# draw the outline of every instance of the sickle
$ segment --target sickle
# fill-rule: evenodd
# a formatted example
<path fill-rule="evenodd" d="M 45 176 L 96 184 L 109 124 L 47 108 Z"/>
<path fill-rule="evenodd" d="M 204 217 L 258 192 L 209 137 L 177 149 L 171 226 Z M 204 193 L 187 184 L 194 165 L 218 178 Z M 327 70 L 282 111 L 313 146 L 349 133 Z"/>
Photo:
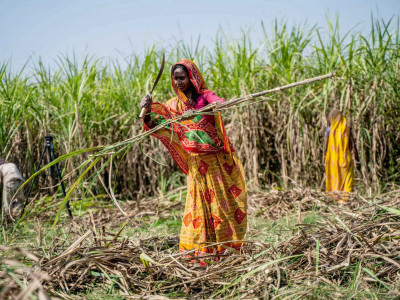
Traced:
<path fill-rule="evenodd" d="M 161 66 L 158 74 L 156 79 L 150 92 L 147 96 L 151 96 L 151 95 L 155 88 L 163 72 L 164 67 L 165 63 L 165 53 L 163 53 L 163 56 Z M 147 108 L 143 107 L 139 116 L 139 118 L 143 118 L 145 115 L 147 111 Z"/>

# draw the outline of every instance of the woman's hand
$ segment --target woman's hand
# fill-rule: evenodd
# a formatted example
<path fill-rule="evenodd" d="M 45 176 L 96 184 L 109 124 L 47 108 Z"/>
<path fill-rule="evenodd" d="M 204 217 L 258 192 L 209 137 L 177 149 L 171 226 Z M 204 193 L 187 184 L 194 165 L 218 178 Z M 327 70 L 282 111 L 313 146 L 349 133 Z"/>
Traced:
<path fill-rule="evenodd" d="M 152 96 L 150 94 L 146 95 L 143 99 L 142 97 L 141 102 L 140 104 L 141 108 L 146 108 L 147 110 L 150 109 L 150 108 L 152 104 Z"/>
<path fill-rule="evenodd" d="M 182 114 L 182 119 L 180 120 L 188 120 L 192 119 L 197 115 L 193 115 L 195 112 L 195 110 L 192 110 L 190 109 L 186 111 Z"/>

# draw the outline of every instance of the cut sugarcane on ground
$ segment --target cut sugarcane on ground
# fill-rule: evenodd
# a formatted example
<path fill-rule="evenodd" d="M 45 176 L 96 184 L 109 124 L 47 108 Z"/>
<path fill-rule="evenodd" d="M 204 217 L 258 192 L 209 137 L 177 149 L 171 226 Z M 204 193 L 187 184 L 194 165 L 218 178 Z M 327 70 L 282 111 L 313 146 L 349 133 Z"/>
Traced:
<path fill-rule="evenodd" d="M 186 192 L 182 189 L 165 195 L 161 199 L 153 198 L 136 205 L 127 202 L 122 208 L 130 215 L 126 217 L 116 209 L 99 207 L 86 212 L 73 224 L 60 224 L 54 232 L 48 231 L 50 213 L 32 212 L 33 224 L 6 235 L 8 246 L 2 248 L 0 283 L 3 287 L 1 297 L 16 297 L 27 285 L 31 294 L 43 293 L 68 299 L 77 299 L 83 296 L 135 297 L 157 295 L 169 297 L 213 298 L 280 298 L 323 297 L 339 299 L 348 297 L 361 298 L 372 297 L 394 299 L 400 296 L 400 211 L 396 208 L 400 198 L 400 190 L 370 199 L 355 195 L 348 206 L 338 206 L 322 193 L 316 190 L 298 188 L 281 191 L 275 190 L 252 192 L 249 197 L 250 228 L 245 253 L 241 255 L 233 252 L 218 263 L 210 263 L 205 267 L 191 263 L 182 255 L 177 253 L 177 237 L 183 205 L 180 200 Z M 18 235 L 21 229 L 26 235 Z"/>
<path fill-rule="evenodd" d="M 235 254 L 205 268 L 187 264 L 185 258 L 177 254 L 177 237 L 182 220 L 183 203 L 186 195 L 184 180 L 161 146 L 151 139 L 133 145 L 109 162 L 109 168 L 100 169 L 111 157 L 105 154 L 87 175 L 70 198 L 76 223 L 67 222 L 60 214 L 60 223 L 52 230 L 54 218 L 62 198 L 46 197 L 48 185 L 42 178 L 26 219 L 14 231 L 3 224 L 1 235 L 0 297 L 23 298 L 31 294 L 42 297 L 46 294 L 64 299 L 85 297 L 90 299 L 162 296 L 210 298 L 326 298 L 399 298 L 399 236 L 398 183 L 400 178 L 399 141 L 399 31 L 398 23 L 374 20 L 367 34 L 351 31 L 344 40 L 337 22 L 328 24 L 330 31 L 326 34 L 318 28 L 292 27 L 276 21 L 260 47 L 254 46 L 250 33 L 244 33 L 241 41 L 218 35 L 213 50 L 181 43 L 172 49 L 150 48 L 141 55 L 133 55 L 125 66 L 92 59 L 76 60 L 65 57 L 60 60 L 59 69 L 52 74 L 42 62 L 33 63 L 32 74 L 12 71 L 7 63 L 0 63 L 0 145 L 8 160 L 16 163 L 28 179 L 39 159 L 45 134 L 54 134 L 57 153 L 66 155 L 86 148 L 114 144 L 141 133 L 142 127 L 136 117 L 139 113 L 139 99 L 150 90 L 162 53 L 167 52 L 166 68 L 183 56 L 197 59 L 212 89 L 221 97 L 229 99 L 336 71 L 336 78 L 287 90 L 256 102 L 222 112 L 228 134 L 242 160 L 252 194 L 249 201 L 249 233 L 246 253 L 240 256 Z M 297 183 L 318 188 L 323 185 L 324 169 L 322 158 L 326 114 L 332 104 L 350 116 L 361 158 L 362 170 L 356 177 L 356 187 L 360 194 L 351 199 L 349 206 L 339 207 L 317 191 L 297 188 Z M 86 152 L 63 161 L 64 178 L 69 190 L 83 171 L 76 168 L 88 160 Z M 164 72 L 153 97 L 162 102 L 171 96 L 170 81 Z M 121 211 L 111 207 L 105 191 L 114 192 L 129 219 Z M 267 191 L 253 191 L 273 184 L 279 185 Z M 392 189 L 398 193 L 381 194 Z M 98 180 L 90 182 L 98 174 Z"/>

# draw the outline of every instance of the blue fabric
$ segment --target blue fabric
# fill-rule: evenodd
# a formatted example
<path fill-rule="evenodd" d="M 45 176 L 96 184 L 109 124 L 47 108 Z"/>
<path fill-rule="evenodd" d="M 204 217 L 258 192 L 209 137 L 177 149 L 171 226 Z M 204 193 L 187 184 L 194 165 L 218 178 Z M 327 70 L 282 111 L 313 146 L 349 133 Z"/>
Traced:
<path fill-rule="evenodd" d="M 330 130 L 332 128 L 328 127 L 325 131 L 325 136 L 329 136 Z"/>

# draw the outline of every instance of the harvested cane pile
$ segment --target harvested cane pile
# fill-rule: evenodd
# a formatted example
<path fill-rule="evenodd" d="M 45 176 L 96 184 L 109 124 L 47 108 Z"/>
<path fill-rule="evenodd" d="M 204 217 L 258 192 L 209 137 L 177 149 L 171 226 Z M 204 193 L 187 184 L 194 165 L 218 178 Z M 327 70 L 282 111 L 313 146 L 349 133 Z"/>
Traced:
<path fill-rule="evenodd" d="M 279 190 L 272 188 L 267 191 L 258 191 L 254 193 L 249 193 L 248 202 L 248 211 L 257 215 L 258 216 L 262 216 L 268 219 L 277 219 L 291 213 L 295 210 L 298 212 L 309 211 L 315 208 L 321 209 L 322 208 L 327 208 L 327 205 L 336 205 L 334 199 L 323 192 L 314 189 L 297 186 L 287 190 Z M 352 209 L 357 209 L 366 203 L 361 198 L 354 194 L 350 194 L 348 202 L 345 206 Z"/>
<path fill-rule="evenodd" d="M 400 200 L 399 196 L 388 195 L 374 201 L 358 199 L 365 204 L 355 208 L 326 205 L 324 200 L 319 203 L 321 219 L 314 224 L 297 224 L 289 236 L 276 236 L 275 242 L 247 242 L 245 254 L 229 253 L 218 263 L 209 258 L 209 263 L 204 267 L 181 254 L 177 253 L 177 238 L 142 238 L 122 236 L 123 227 L 115 234 L 108 233 L 104 228 L 98 229 L 93 221 L 82 235 L 82 227 L 73 229 L 78 238 L 68 247 L 55 243 L 53 249 L 31 249 L 29 254 L 26 250 L 15 250 L 2 247 L 2 265 L 8 268 L 0 274 L 0 284 L 8 288 L 2 290 L 2 299 L 26 292 L 26 286 L 32 286 L 29 292 L 43 293 L 44 289 L 49 294 L 64 298 L 77 298 L 79 294 L 96 286 L 114 286 L 120 294 L 130 298 L 147 297 L 158 295 L 174 297 L 209 298 L 270 298 L 321 297 L 317 288 L 323 284 L 331 290 L 327 297 L 335 298 L 348 297 L 348 291 L 352 289 L 362 298 L 361 291 L 376 290 L 381 297 L 392 298 L 400 297 L 400 211 L 395 208 Z M 15 262 L 32 265 L 29 269 L 16 266 Z M 282 200 L 288 195 L 282 192 Z M 351 287 L 345 291 L 341 287 Z M 282 212 L 291 211 L 291 207 Z"/>
<path fill-rule="evenodd" d="M 355 279 L 363 284 L 372 283 L 380 284 L 400 297 L 400 214 L 392 209 L 373 206 L 356 213 L 336 210 L 330 208 L 333 218 L 327 218 L 317 225 L 300 224 L 298 233 L 278 245 L 275 249 L 276 253 L 285 256 L 292 256 L 300 254 L 301 258 L 289 265 L 287 274 L 291 281 L 295 282 L 306 280 L 311 277 L 316 277 L 316 281 L 322 281 L 333 285 L 351 281 Z M 355 265 L 357 272 L 350 271 Z"/>

